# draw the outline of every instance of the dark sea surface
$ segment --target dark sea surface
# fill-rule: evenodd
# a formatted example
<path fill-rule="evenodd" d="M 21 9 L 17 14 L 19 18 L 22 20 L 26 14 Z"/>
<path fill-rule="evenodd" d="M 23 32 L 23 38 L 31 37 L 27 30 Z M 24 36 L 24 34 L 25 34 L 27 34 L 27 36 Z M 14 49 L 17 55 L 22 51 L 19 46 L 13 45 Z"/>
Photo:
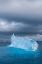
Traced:
<path fill-rule="evenodd" d="M 9 42 L 0 42 L 0 64 L 42 64 L 42 41 L 37 41 L 38 45 L 38 50 L 34 51 L 28 51 L 28 52 L 24 50 L 15 48 L 13 47 L 9 47 L 7 46 L 11 43 Z M 7 44 L 6 45 L 6 43 L 7 43 Z"/>

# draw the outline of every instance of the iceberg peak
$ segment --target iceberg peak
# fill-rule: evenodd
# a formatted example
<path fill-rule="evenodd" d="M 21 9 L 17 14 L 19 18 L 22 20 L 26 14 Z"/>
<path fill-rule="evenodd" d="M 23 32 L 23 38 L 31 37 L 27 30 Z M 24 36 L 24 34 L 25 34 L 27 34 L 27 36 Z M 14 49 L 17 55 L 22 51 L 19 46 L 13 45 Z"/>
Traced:
<path fill-rule="evenodd" d="M 37 42 L 35 40 L 31 39 L 30 39 L 26 37 L 22 38 L 24 37 L 20 37 L 14 36 L 14 33 L 11 37 L 11 45 L 9 46 L 12 46 L 16 48 L 20 48 L 25 50 L 28 51 L 33 51 L 37 50 L 38 46 Z"/>

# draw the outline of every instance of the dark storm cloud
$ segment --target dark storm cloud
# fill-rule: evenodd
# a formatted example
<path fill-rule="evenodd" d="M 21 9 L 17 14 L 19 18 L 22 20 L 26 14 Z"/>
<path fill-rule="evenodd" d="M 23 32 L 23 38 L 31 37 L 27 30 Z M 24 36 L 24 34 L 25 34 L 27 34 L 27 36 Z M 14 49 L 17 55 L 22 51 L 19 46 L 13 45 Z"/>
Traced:
<path fill-rule="evenodd" d="M 42 1 L 40 0 L 41 1 L 37 0 L 0 0 L 0 4 L 1 2 L 0 7 L 0 18 L 5 19 L 8 21 L 20 22 L 32 24 L 34 25 L 39 23 L 40 25 L 42 22 Z"/>
<path fill-rule="evenodd" d="M 19 35 L 23 36 L 32 35 L 42 34 L 42 0 L 0 0 L 0 34 L 5 34 L 10 35 L 14 33 L 16 34 L 14 35 Z M 5 35 L 5 37 L 6 37 L 6 36 Z M 7 38 L 8 38 L 8 37 L 7 36 Z"/>

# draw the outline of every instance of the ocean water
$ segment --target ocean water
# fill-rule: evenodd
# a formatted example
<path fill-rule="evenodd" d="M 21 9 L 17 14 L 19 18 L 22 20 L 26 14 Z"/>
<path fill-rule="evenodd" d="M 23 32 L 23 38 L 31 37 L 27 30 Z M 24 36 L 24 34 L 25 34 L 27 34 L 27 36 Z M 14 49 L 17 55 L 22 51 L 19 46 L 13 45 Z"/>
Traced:
<path fill-rule="evenodd" d="M 42 41 L 40 41 L 36 42 L 38 43 L 38 49 L 35 51 L 28 51 L 28 52 L 22 49 L 18 49 L 13 47 L 7 47 L 6 45 L 4 46 L 0 46 L 0 64 L 42 64 Z M 9 42 L 4 42 L 7 43 Z M 0 43 L 2 43 L 1 41 Z"/>

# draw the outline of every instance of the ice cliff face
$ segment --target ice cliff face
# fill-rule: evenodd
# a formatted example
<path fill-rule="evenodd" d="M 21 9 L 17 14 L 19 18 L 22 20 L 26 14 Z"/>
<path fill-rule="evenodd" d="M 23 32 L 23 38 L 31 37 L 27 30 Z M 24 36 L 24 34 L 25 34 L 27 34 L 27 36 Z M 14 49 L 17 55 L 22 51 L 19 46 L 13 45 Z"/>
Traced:
<path fill-rule="evenodd" d="M 16 37 L 15 38 L 14 33 L 11 37 L 11 45 L 9 46 L 12 46 L 16 48 L 20 48 L 25 50 L 28 51 L 33 51 L 37 50 L 38 46 L 37 42 L 33 40 L 28 38 Z"/>

